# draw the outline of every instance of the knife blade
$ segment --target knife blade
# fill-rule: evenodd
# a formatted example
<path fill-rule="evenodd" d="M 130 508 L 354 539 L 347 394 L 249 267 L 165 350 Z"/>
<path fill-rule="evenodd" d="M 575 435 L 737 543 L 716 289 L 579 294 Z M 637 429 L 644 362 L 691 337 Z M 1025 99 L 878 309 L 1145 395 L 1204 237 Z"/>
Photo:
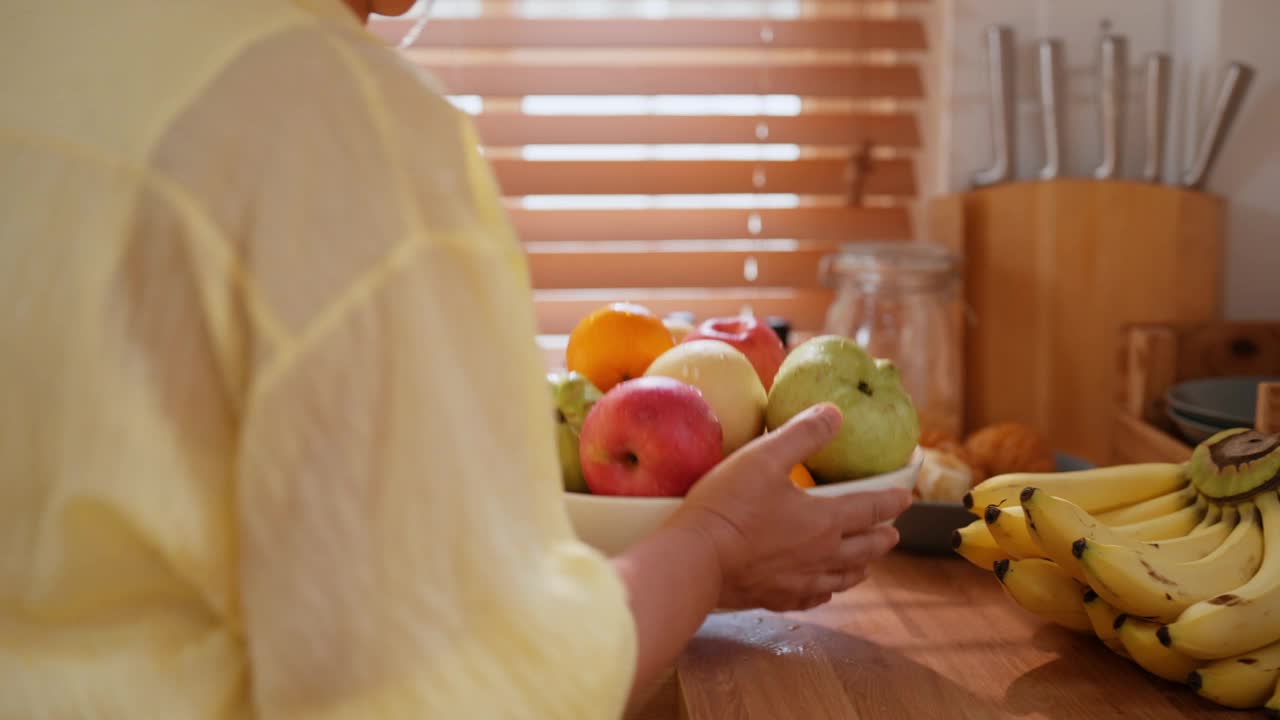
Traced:
<path fill-rule="evenodd" d="M 987 44 L 993 153 L 993 165 L 974 174 L 972 183 L 976 186 L 985 186 L 1010 181 L 1013 177 L 1015 165 L 1015 123 L 1014 42 L 1012 29 L 1004 25 L 992 25 L 987 28 L 985 35 Z"/>
<path fill-rule="evenodd" d="M 1145 80 L 1145 162 L 1141 177 L 1146 182 L 1159 183 L 1164 170 L 1164 153 L 1167 135 L 1167 128 L 1170 79 L 1170 57 L 1163 53 L 1152 53 L 1147 57 Z"/>
<path fill-rule="evenodd" d="M 1063 135 L 1062 130 L 1061 67 L 1062 44 L 1060 39 L 1051 38 L 1040 41 L 1038 49 L 1040 90 L 1042 113 L 1042 125 L 1044 137 L 1044 164 L 1039 172 L 1039 177 L 1044 180 L 1051 180 L 1060 177 L 1062 172 Z"/>
<path fill-rule="evenodd" d="M 1126 95 L 1127 57 L 1127 40 L 1124 36 L 1109 34 L 1104 37 L 1101 44 L 1100 67 L 1100 105 L 1103 142 L 1101 163 L 1093 173 L 1097 179 L 1113 179 L 1119 176 L 1123 155 L 1124 103 Z"/>
<path fill-rule="evenodd" d="M 1194 163 L 1183 177 L 1183 186 L 1193 189 L 1203 189 L 1209 174 L 1219 155 L 1227 134 L 1233 124 L 1255 74 L 1251 66 L 1233 61 L 1228 67 L 1220 85 L 1211 119 L 1197 148 Z"/>

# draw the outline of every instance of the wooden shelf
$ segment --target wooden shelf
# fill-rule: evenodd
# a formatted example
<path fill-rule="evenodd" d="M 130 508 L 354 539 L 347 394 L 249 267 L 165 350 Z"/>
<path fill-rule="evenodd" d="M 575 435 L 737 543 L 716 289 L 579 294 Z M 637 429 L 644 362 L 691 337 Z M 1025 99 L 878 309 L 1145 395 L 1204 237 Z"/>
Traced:
<path fill-rule="evenodd" d="M 1280 375 L 1280 322 L 1272 323 L 1131 324 L 1123 329 L 1120 344 L 1118 393 L 1111 433 L 1111 463 L 1158 461 L 1180 462 L 1189 458 L 1192 450 L 1190 445 L 1177 436 L 1165 411 L 1165 394 L 1175 383 L 1198 378 L 1237 375 Z M 1255 428 L 1263 432 L 1280 433 L 1280 383 L 1264 383 L 1259 386 Z"/>

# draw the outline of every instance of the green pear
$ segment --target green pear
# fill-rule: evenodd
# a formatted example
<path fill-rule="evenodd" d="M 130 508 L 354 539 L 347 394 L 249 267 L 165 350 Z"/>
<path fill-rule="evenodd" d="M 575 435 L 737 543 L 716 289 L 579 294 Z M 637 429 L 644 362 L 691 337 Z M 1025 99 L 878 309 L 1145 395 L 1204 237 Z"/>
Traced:
<path fill-rule="evenodd" d="M 804 463 L 821 483 L 866 477 L 899 469 L 908 462 L 919 440 L 919 422 L 915 409 L 896 368 L 891 361 L 873 358 L 853 340 L 840 336 L 826 335 L 812 338 L 793 349 L 783 362 L 770 389 L 766 414 L 767 428 L 776 429 L 807 408 L 825 402 L 836 404 L 843 412 L 843 423 L 836 437 Z"/>
<path fill-rule="evenodd" d="M 589 492 L 584 477 L 579 457 L 579 435 L 583 422 L 592 406 L 602 396 L 599 390 L 582 375 L 576 372 L 555 371 L 547 374 L 547 379 L 551 390 L 555 412 L 558 451 L 564 489 L 573 492 Z"/>

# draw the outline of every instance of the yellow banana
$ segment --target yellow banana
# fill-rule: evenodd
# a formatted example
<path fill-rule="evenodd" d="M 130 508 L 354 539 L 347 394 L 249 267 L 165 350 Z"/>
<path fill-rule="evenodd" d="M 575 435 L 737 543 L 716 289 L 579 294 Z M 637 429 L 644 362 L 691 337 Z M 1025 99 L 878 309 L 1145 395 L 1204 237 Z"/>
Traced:
<path fill-rule="evenodd" d="M 1036 557 L 1044 557 L 1044 553 L 1029 533 L 1022 507 L 1013 507 L 1002 509 L 994 505 L 989 505 L 984 514 L 984 519 L 990 533 L 997 545 L 1012 559 L 1022 559 Z"/>
<path fill-rule="evenodd" d="M 1046 557 L 1056 562 L 1081 582 L 1088 582 L 1072 552 L 1072 544 L 1081 538 L 1102 543 L 1156 552 L 1171 562 L 1182 562 L 1200 559 L 1218 547 L 1229 534 L 1234 524 L 1220 523 L 1209 525 L 1203 523 L 1185 537 L 1161 542 L 1143 543 L 1099 523 L 1095 518 L 1067 500 L 1036 490 L 1028 493 L 1022 508 L 1027 518 L 1028 530 Z M 1220 517 L 1220 511 L 1212 508 L 1206 516 Z"/>
<path fill-rule="evenodd" d="M 1187 655 L 1208 659 L 1218 659 L 1236 656 L 1280 640 L 1280 551 L 1266 552 L 1262 565 L 1252 578 L 1236 587 L 1227 589 L 1189 607 L 1174 621 L 1160 631 L 1162 641 Z M 1280 548 L 1280 501 L 1274 492 L 1268 491 L 1254 498 L 1262 521 L 1266 548 L 1270 550 Z"/>
<path fill-rule="evenodd" d="M 1210 527 L 1211 524 L 1219 523 L 1229 517 L 1225 513 L 1224 508 L 1220 505 L 1210 505 L 1207 512 L 1204 512 L 1204 518 L 1199 525 L 1192 529 L 1193 533 L 1200 529 Z M 1236 510 L 1232 506 L 1231 510 Z M 1230 518 L 1234 518 L 1233 514 Z"/>
<path fill-rule="evenodd" d="M 988 505 L 996 505 L 1002 508 L 1018 505 L 1022 491 L 1029 487 L 1036 487 L 1049 494 L 1065 498 L 1088 512 L 1099 512 L 1116 509 L 1154 498 L 1182 488 L 1187 484 L 1183 464 L 1167 463 L 1141 463 L 1053 473 L 1014 473 L 992 477 L 975 486 L 963 499 L 964 506 L 977 515 L 982 513 Z"/>
<path fill-rule="evenodd" d="M 1227 539 L 1213 552 L 1199 560 L 1187 563 L 1168 563 L 1156 554 L 1117 545 L 1108 545 L 1081 539 L 1074 544 L 1073 551 L 1092 588 L 1102 597 L 1126 613 L 1170 623 L 1185 609 L 1198 602 L 1240 586 L 1258 571 L 1263 556 L 1263 534 L 1256 513 L 1249 509 Z"/>
<path fill-rule="evenodd" d="M 1053 562 L 1038 557 L 1020 560 L 1002 560 L 995 563 L 994 572 L 1007 593 L 1018 605 L 1048 621 L 1078 631 L 1092 631 L 1092 625 L 1084 610 L 1082 597 L 1084 588 Z"/>
<path fill-rule="evenodd" d="M 1213 525 L 1223 520 L 1225 516 L 1223 506 L 1216 504 L 1210 504 L 1205 516 L 1192 532 L 1194 532 Z M 1234 514 L 1230 517 L 1234 518 Z M 1232 508 L 1233 513 L 1235 508 Z"/>
<path fill-rule="evenodd" d="M 1197 490 L 1189 484 L 1186 487 L 1146 501 L 1098 514 L 1095 519 L 1106 525 L 1117 526 L 1139 522 L 1167 515 L 1194 503 L 1198 496 Z"/>
<path fill-rule="evenodd" d="M 1120 615 L 1116 622 L 1117 636 L 1131 659 L 1141 667 L 1151 673 L 1168 681 L 1185 684 L 1191 673 L 1204 665 L 1204 661 L 1188 657 L 1161 644 L 1156 635 L 1159 625 L 1132 616 Z"/>
<path fill-rule="evenodd" d="M 1115 626 L 1116 620 L 1121 614 L 1116 608 L 1105 601 L 1091 589 L 1084 593 L 1083 600 L 1084 608 L 1096 635 L 1107 647 L 1121 655 L 1127 657 L 1127 653 L 1118 638 Z"/>
<path fill-rule="evenodd" d="M 1263 705 L 1272 695 L 1280 678 L 1280 643 L 1275 643 L 1243 655 L 1211 662 L 1190 674 L 1186 683 L 1203 697 L 1224 706 L 1241 709 L 1257 708 Z"/>
<path fill-rule="evenodd" d="M 1278 686 L 1270 697 L 1263 706 L 1266 712 L 1267 717 L 1274 718 L 1280 718 L 1280 686 Z"/>
<path fill-rule="evenodd" d="M 1118 533 L 1143 541 L 1156 541 L 1182 537 L 1198 526 L 1207 514 L 1208 503 L 1202 499 L 1197 499 L 1195 503 L 1169 514 L 1139 522 L 1113 527 Z"/>
<path fill-rule="evenodd" d="M 957 553 L 976 566 L 989 571 L 993 569 L 994 564 L 998 561 L 1010 559 L 1009 555 L 1002 550 L 996 543 L 982 517 L 961 528 L 956 530 L 952 533 L 952 547 Z"/>

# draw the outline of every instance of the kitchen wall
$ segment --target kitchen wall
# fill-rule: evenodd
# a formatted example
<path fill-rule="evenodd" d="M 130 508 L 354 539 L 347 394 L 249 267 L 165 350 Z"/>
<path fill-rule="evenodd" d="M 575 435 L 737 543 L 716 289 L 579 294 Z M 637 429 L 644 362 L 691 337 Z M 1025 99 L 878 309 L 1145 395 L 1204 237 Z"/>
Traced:
<path fill-rule="evenodd" d="M 968 188 L 971 174 L 990 163 L 991 151 L 983 30 L 989 23 L 1005 23 L 1014 29 L 1018 53 L 1018 178 L 1033 179 L 1043 159 L 1034 43 L 1043 36 L 1062 38 L 1066 66 L 1065 169 L 1069 175 L 1089 175 L 1100 159 L 1100 131 L 1096 98 L 1097 46 L 1104 24 L 1129 38 L 1130 72 L 1124 174 L 1134 178 L 1142 166 L 1142 62 L 1147 53 L 1159 51 L 1172 55 L 1173 79 L 1165 180 L 1172 181 L 1189 160 L 1213 99 L 1218 78 L 1227 63 L 1239 59 L 1258 70 L 1252 88 L 1206 188 L 1229 198 L 1230 204 L 1224 303 L 1228 319 L 1280 319 L 1280 44 L 1274 32 L 1280 25 L 1280 0 L 938 0 L 937 16 L 931 24 L 941 63 L 932 79 L 938 119 L 931 129 L 941 152 L 925 172 L 929 192 L 952 192 Z"/>

